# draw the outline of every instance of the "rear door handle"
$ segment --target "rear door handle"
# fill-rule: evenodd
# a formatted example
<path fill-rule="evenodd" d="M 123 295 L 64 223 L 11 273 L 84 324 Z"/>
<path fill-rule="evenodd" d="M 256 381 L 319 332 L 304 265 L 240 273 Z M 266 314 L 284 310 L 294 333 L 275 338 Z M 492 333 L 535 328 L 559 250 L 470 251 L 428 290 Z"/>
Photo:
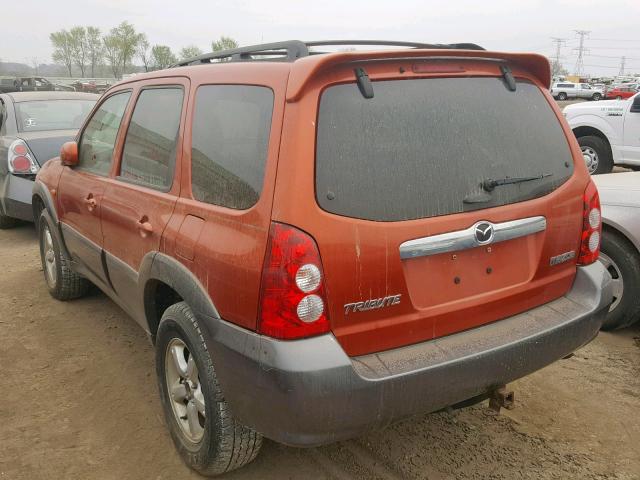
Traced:
<path fill-rule="evenodd" d="M 88 211 L 93 212 L 97 206 L 97 202 L 94 197 L 92 193 L 89 193 L 85 199 L 84 198 L 84 202 L 88 210 Z"/>
<path fill-rule="evenodd" d="M 150 223 L 148 218 L 145 214 L 137 223 L 137 225 L 140 235 L 144 238 L 153 233 L 153 227 L 151 223 Z"/>

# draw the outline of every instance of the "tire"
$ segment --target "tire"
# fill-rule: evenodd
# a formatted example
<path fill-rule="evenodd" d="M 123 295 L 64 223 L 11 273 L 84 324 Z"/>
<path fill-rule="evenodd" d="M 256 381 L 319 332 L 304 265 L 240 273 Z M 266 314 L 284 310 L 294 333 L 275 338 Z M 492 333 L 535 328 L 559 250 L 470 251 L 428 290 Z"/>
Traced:
<path fill-rule="evenodd" d="M 206 476 L 215 476 L 244 466 L 256 457 L 262 445 L 262 436 L 234 419 L 218 382 L 213 363 L 196 318 L 186 303 L 180 302 L 168 308 L 163 315 L 158 329 L 156 344 L 156 374 L 163 408 L 169 431 L 176 448 L 187 466 Z"/>
<path fill-rule="evenodd" d="M 622 100 L 622 97 L 620 96 L 616 96 L 616 100 Z"/>
<path fill-rule="evenodd" d="M 53 233 L 54 224 L 46 210 L 43 210 L 40 215 L 37 230 L 39 238 L 41 261 L 46 284 L 51 296 L 59 300 L 65 301 L 81 297 L 86 294 L 89 286 L 89 281 L 80 275 L 74 272 L 70 267 L 70 262 L 68 258 L 60 247 L 57 237 Z"/>
<path fill-rule="evenodd" d="M 558 95 L 558 100 L 563 101 L 567 100 L 567 94 L 563 92 L 560 92 Z"/>
<path fill-rule="evenodd" d="M 600 260 L 612 276 L 614 284 L 614 300 L 601 330 L 614 330 L 624 328 L 636 322 L 640 317 L 640 297 L 637 293 L 640 289 L 640 255 L 633 245 L 618 232 L 604 231 L 602 241 Z"/>
<path fill-rule="evenodd" d="M 0 213 L 0 229 L 7 229 L 12 228 L 16 226 L 18 222 L 19 221 L 11 217 L 6 216 Z"/>
<path fill-rule="evenodd" d="M 595 93 L 592 97 L 592 100 L 597 101 L 599 101 L 602 97 L 603 96 L 599 93 Z"/>
<path fill-rule="evenodd" d="M 578 142 L 581 148 L 585 161 L 588 170 L 591 175 L 610 173 L 613 168 L 613 162 L 610 148 L 602 138 L 590 135 L 578 138 Z M 586 160 L 588 156 L 590 160 Z"/>

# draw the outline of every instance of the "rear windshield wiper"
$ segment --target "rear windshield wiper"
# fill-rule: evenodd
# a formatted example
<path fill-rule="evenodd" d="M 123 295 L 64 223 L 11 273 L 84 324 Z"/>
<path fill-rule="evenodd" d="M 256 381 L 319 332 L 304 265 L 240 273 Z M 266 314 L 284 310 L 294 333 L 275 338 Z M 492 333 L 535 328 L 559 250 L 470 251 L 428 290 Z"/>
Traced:
<path fill-rule="evenodd" d="M 507 177 L 500 179 L 488 179 L 483 181 L 481 185 L 483 189 L 487 192 L 493 191 L 496 187 L 506 185 L 522 183 L 542 179 L 554 175 L 550 173 L 544 173 L 537 176 L 521 177 Z"/>

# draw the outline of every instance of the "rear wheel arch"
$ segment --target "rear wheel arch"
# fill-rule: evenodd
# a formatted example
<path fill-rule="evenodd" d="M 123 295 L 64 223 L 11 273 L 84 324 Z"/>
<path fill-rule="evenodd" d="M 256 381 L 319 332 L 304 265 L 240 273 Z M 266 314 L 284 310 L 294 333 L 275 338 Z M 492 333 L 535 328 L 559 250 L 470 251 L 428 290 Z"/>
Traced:
<path fill-rule="evenodd" d="M 594 127 L 588 126 L 581 126 L 573 129 L 574 134 L 576 138 L 587 136 L 595 136 L 601 138 L 605 142 L 611 153 L 612 153 L 611 144 L 609 140 L 605 134 L 600 130 Z"/>
<path fill-rule="evenodd" d="M 154 340 L 162 315 L 171 305 L 183 301 L 190 307 L 196 316 L 203 315 L 210 318 L 220 318 L 218 312 L 205 288 L 188 268 L 174 258 L 161 253 L 155 253 L 152 257 L 148 256 L 143 262 L 142 275 L 144 310 L 149 332 Z"/>

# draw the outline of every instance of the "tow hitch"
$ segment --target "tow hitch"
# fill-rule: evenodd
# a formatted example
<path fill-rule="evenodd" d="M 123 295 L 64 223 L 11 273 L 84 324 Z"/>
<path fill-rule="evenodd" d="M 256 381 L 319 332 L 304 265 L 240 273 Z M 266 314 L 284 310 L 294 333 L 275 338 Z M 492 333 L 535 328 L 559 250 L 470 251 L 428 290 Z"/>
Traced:
<path fill-rule="evenodd" d="M 504 408 L 510 410 L 514 408 L 514 392 L 510 390 L 507 390 L 506 386 L 503 385 L 495 389 L 490 392 L 489 408 L 496 412 L 496 413 L 500 413 L 501 408 Z"/>

